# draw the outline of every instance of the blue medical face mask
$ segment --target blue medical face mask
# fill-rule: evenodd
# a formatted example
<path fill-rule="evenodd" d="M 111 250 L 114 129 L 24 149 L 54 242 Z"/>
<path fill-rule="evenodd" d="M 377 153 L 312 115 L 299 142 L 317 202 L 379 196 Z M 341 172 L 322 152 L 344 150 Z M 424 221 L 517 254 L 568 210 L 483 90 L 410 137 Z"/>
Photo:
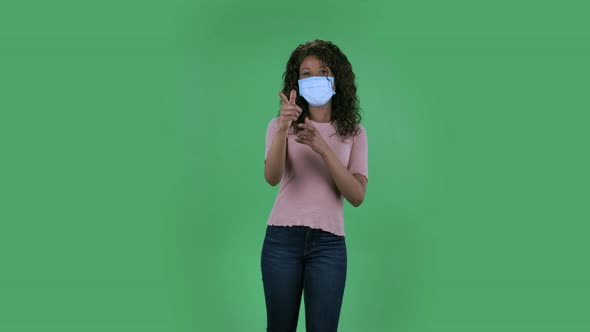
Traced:
<path fill-rule="evenodd" d="M 328 103 L 328 102 L 336 92 L 335 92 L 333 87 L 334 83 L 334 77 L 330 76 L 313 76 L 308 78 L 298 80 L 299 88 L 299 93 L 310 105 L 317 106 L 322 106 Z"/>

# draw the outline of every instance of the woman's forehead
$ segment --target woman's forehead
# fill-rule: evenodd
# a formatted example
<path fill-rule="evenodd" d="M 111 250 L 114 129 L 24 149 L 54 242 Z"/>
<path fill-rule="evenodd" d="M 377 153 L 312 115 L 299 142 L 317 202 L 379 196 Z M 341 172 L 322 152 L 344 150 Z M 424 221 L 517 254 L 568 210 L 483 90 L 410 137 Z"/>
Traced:
<path fill-rule="evenodd" d="M 301 63 L 300 68 L 300 69 L 309 68 L 314 68 L 321 67 L 323 66 L 327 68 L 327 65 L 324 63 L 317 57 L 313 55 L 310 55 L 305 57 Z"/>

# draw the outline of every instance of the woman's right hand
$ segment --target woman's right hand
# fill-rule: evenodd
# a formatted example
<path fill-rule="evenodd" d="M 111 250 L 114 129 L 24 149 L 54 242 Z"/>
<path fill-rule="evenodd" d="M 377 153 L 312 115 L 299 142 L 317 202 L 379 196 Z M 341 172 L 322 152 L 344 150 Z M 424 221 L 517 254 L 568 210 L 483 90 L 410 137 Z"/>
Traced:
<path fill-rule="evenodd" d="M 281 99 L 281 103 L 279 125 L 279 130 L 288 130 L 292 122 L 298 118 L 302 112 L 301 108 L 295 104 L 297 93 L 295 89 L 292 89 L 290 93 L 290 99 L 287 99 L 286 95 L 281 91 L 279 91 L 279 95 Z"/>

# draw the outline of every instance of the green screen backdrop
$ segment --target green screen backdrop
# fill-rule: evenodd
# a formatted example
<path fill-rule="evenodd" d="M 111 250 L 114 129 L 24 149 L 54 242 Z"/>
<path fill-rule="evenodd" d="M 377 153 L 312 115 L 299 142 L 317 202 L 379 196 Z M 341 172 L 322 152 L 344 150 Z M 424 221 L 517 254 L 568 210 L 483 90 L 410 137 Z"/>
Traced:
<path fill-rule="evenodd" d="M 0 332 L 80 332 L 265 331 L 266 315 L 260 268 L 260 255 L 266 222 L 279 187 L 270 187 L 263 178 L 265 131 L 269 120 L 277 114 L 282 73 L 291 51 L 300 43 L 317 38 L 333 41 L 347 55 L 356 74 L 363 121 L 368 136 L 370 178 L 364 203 L 357 208 L 344 202 L 349 267 L 339 330 L 346 332 L 569 332 L 590 330 L 589 210 L 590 160 L 588 152 L 590 28 L 590 6 L 584 1 L 299 1 L 23 1 L 8 0 L 0 2 Z M 298 331 L 304 331 L 304 306 L 302 302 Z"/>

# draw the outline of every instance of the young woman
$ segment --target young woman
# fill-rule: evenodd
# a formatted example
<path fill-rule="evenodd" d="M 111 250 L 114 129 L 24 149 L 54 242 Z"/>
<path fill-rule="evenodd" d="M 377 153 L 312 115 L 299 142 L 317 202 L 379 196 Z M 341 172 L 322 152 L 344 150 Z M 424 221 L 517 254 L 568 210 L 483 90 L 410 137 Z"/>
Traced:
<path fill-rule="evenodd" d="M 331 42 L 316 39 L 300 45 L 293 51 L 286 65 L 283 87 L 279 93 L 281 104 L 278 116 L 271 119 L 267 127 L 264 172 L 265 179 L 271 186 L 281 185 L 268 220 L 261 255 L 261 268 L 267 314 L 267 332 L 296 331 L 302 292 L 304 297 L 306 325 L 306 331 L 337 331 L 346 280 L 347 262 L 343 212 L 343 197 L 357 208 L 364 200 L 368 178 L 368 153 L 367 134 L 360 123 L 359 104 L 352 65 L 338 47 Z"/>

